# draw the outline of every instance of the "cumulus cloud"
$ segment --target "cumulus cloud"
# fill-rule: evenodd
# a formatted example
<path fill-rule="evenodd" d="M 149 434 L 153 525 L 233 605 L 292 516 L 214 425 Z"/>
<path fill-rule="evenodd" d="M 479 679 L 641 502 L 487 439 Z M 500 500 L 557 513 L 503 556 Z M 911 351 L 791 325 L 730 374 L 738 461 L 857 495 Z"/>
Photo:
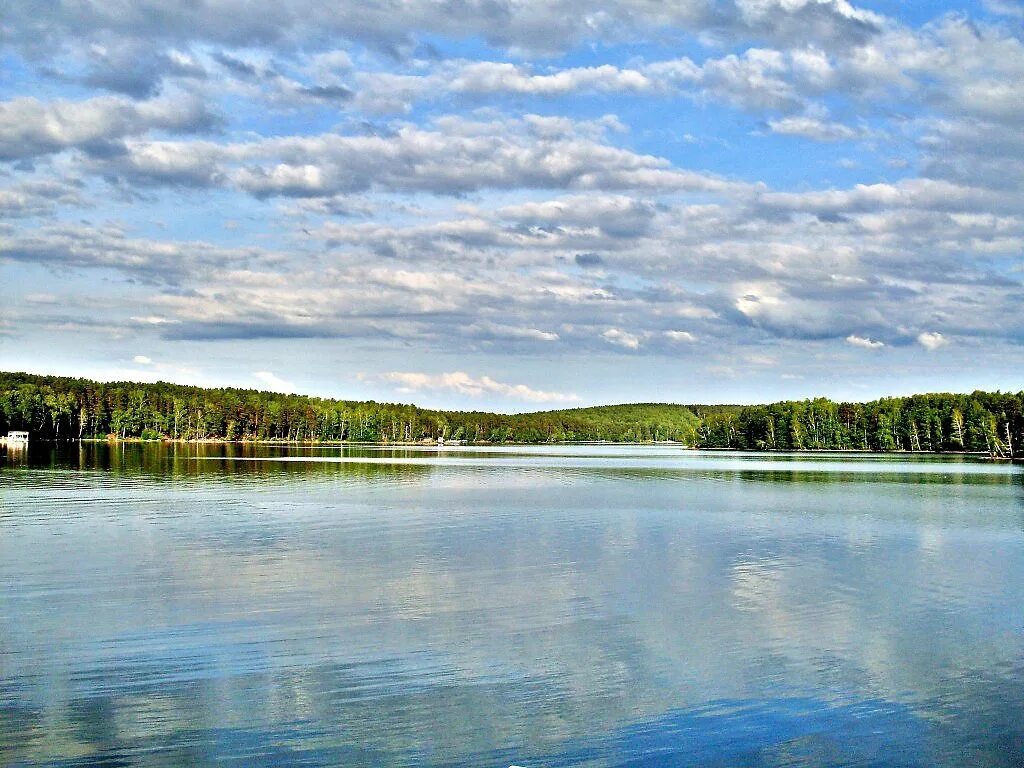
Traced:
<path fill-rule="evenodd" d="M 606 65 L 540 70 L 528 63 L 497 61 L 446 62 L 432 73 L 362 73 L 359 78 L 363 92 L 356 98 L 384 110 L 408 111 L 415 101 L 459 93 L 488 98 L 503 94 L 555 97 L 576 94 L 640 94 L 652 97 L 679 95 L 759 113 L 773 113 L 766 123 L 771 132 L 830 143 L 868 137 L 869 130 L 822 117 L 824 97 L 856 103 L 857 113 L 891 117 L 892 110 L 913 105 L 920 110 L 942 109 L 952 115 L 967 114 L 984 119 L 1019 119 L 1023 111 L 1021 84 L 1022 42 L 1002 26 L 981 24 L 953 14 L 915 31 L 850 7 L 828 2 L 781 3 L 757 1 L 734 10 L 738 18 L 750 21 L 755 40 L 773 40 L 779 47 L 751 46 L 741 52 L 702 60 L 687 57 L 651 62 L 633 61 L 629 67 Z M 816 40 L 810 26 L 800 42 L 763 33 L 770 22 L 803 17 L 806 22 L 818 16 L 860 21 L 867 35 L 848 35 L 844 42 L 834 38 L 826 44 Z"/>
<path fill-rule="evenodd" d="M 884 342 L 874 340 L 869 337 L 860 336 L 853 334 L 846 337 L 846 343 L 858 347 L 866 349 L 878 349 L 885 346 Z"/>
<path fill-rule="evenodd" d="M 528 67 L 502 62 L 476 62 L 465 65 L 450 83 L 451 90 L 456 92 L 486 94 L 501 92 L 552 96 L 582 91 L 609 92 L 644 91 L 652 89 L 652 83 L 644 74 L 635 70 L 621 69 L 610 65 L 565 69 L 552 74 L 534 74 Z"/>
<path fill-rule="evenodd" d="M 819 216 L 853 215 L 861 213 L 900 209 L 919 211 L 963 211 L 999 209 L 1010 201 L 983 188 L 936 179 L 908 179 L 893 183 L 857 184 L 847 189 L 833 189 L 808 192 L 765 192 L 756 196 L 756 203 L 764 208 L 810 213 Z"/>
<path fill-rule="evenodd" d="M 1020 188 L 1024 181 L 1024 134 L 1012 127 L 1016 124 L 958 117 L 933 122 L 928 125 L 920 143 L 924 152 L 923 171 L 928 177 L 959 185 L 973 185 L 999 191 L 1008 202 L 1016 199 L 1007 192 Z"/>
<path fill-rule="evenodd" d="M 225 248 L 201 242 L 139 240 L 119 230 L 66 226 L 14 237 L 2 257 L 56 268 L 114 270 L 134 280 L 156 285 L 189 287 L 155 295 L 132 321 L 168 339 L 355 338 L 414 341 L 423 346 L 464 350 L 499 348 L 511 355 L 555 343 L 564 349 L 599 348 L 658 354 L 692 336 L 728 344 L 740 338 L 825 340 L 876 339 L 894 327 L 921 327 L 939 317 L 960 335 L 985 335 L 987 311 L 1014 317 L 1020 310 L 1019 277 L 993 275 L 986 259 L 1018 247 L 1024 225 L 1012 217 L 969 213 L 978 201 L 968 195 L 954 207 L 938 193 L 921 196 L 888 189 L 868 192 L 802 193 L 782 199 L 762 193 L 721 204 L 685 203 L 651 205 L 641 197 L 572 195 L 512 204 L 461 206 L 465 219 L 384 223 L 327 224 L 308 233 L 326 243 L 326 251 L 304 257 L 252 248 Z M 580 269 L 578 255 L 600 251 L 600 260 L 582 259 L 601 268 Z M 904 239 L 907 226 L 929 235 L 918 243 Z M 673 323 L 683 318 L 689 329 L 672 332 Z M 975 264 L 964 251 L 983 249 Z"/>
<path fill-rule="evenodd" d="M 398 386 L 398 391 L 402 393 L 435 390 L 445 390 L 472 397 L 478 397 L 488 394 L 534 402 L 569 402 L 579 400 L 575 394 L 534 389 L 524 384 L 512 384 L 498 381 L 486 375 L 475 377 L 461 371 L 433 374 L 418 372 L 404 372 L 395 371 L 381 374 L 378 379 Z"/>
<path fill-rule="evenodd" d="M 604 331 L 601 336 L 605 341 L 613 345 L 620 346 L 632 350 L 637 350 L 640 346 L 640 337 L 632 333 L 616 328 L 611 328 Z"/>
<path fill-rule="evenodd" d="M 0 189 L 0 219 L 45 216 L 53 213 L 60 208 L 66 209 L 80 207 L 86 205 L 86 199 L 82 192 L 82 182 L 73 176 L 60 181 L 44 179 L 24 181 L 7 189 Z"/>
<path fill-rule="evenodd" d="M 210 276 L 204 285 L 186 293 L 170 293 L 153 298 L 151 305 L 178 322 L 157 325 L 165 339 L 337 338 L 402 339 L 453 350 L 500 344 L 502 351 L 526 350 L 578 337 L 586 332 L 574 327 L 563 331 L 560 326 L 575 313 L 578 320 L 613 298 L 592 284 L 544 270 L 503 276 L 488 271 L 486 279 L 472 279 L 464 275 L 379 267 L 368 270 L 358 264 L 347 267 L 283 271 L 228 271 Z"/>
<path fill-rule="evenodd" d="M 140 102 L 121 97 L 101 96 L 80 101 L 58 100 L 45 102 L 33 97 L 22 97 L 0 102 L 0 160 L 24 159 L 74 148 L 98 154 L 120 151 L 114 143 L 127 137 L 141 135 L 155 130 L 171 133 L 195 133 L 209 130 L 217 124 L 218 118 L 204 103 L 193 97 L 166 98 Z"/>
<path fill-rule="evenodd" d="M 445 15 L 427 0 L 347 10 L 305 2 L 239 8 L 233 0 L 211 0 L 171 17 L 144 2 L 114 13 L 100 5 L 13 7 L 0 32 L 15 65 L 0 116 L 0 263 L 25 271 L 27 281 L 59 278 L 86 296 L 115 285 L 126 297 L 102 328 L 146 342 L 316 338 L 334 346 L 369 344 L 386 356 L 410 349 L 469 355 L 601 354 L 631 357 L 721 351 L 708 365 L 735 366 L 752 344 L 811 357 L 819 347 L 871 349 L 937 362 L 923 354 L 956 338 L 1013 346 L 1024 339 L 1022 278 L 1024 158 L 1024 47 L 1014 27 L 968 11 L 920 24 L 883 18 L 842 0 L 706 0 L 656 5 L 625 0 L 585 7 L 575 0 L 471 3 Z M 48 327 L 70 327 L 58 305 L 27 302 L 21 311 Z M 630 41 L 655 39 L 668 45 L 632 47 Z M 670 44 L 687 55 L 654 56 Z M 502 395 L 468 376 L 484 394 Z"/>
<path fill-rule="evenodd" d="M 130 319 L 134 322 L 145 325 L 152 325 L 157 326 L 176 322 L 175 320 L 155 315 L 150 315 L 146 316 L 132 316 Z"/>
<path fill-rule="evenodd" d="M 547 331 L 532 327 L 505 325 L 484 321 L 479 321 L 467 326 L 465 331 L 468 336 L 505 342 L 510 341 L 545 342 L 559 341 L 559 334 L 551 331 Z"/>
<path fill-rule="evenodd" d="M 1024 5 L 1013 0 L 983 0 L 985 7 L 991 12 L 997 14 L 1011 17 L 1024 19 Z"/>
<path fill-rule="evenodd" d="M 153 363 L 152 359 L 144 355 L 137 355 L 133 357 L 132 361 L 137 364 L 142 365 L 149 365 Z"/>
<path fill-rule="evenodd" d="M 948 344 L 948 339 L 938 332 L 922 332 L 917 337 L 917 342 L 922 346 L 929 351 L 934 351 Z"/>
<path fill-rule="evenodd" d="M 379 111 L 407 112 L 415 102 L 441 99 L 455 94 L 483 98 L 517 95 L 553 98 L 571 95 L 626 94 L 658 98 L 683 96 L 704 103 L 722 103 L 748 111 L 771 110 L 794 111 L 807 106 L 809 96 L 823 90 L 833 76 L 832 65 L 820 50 L 808 48 L 787 51 L 753 48 L 741 53 L 697 61 L 688 57 L 639 63 L 632 67 L 619 67 L 608 64 L 590 67 L 550 68 L 540 71 L 528 64 L 493 61 L 471 61 L 449 62 L 436 71 L 421 74 L 361 73 L 357 78 L 360 88 L 359 103 Z"/>
<path fill-rule="evenodd" d="M 178 242 L 130 237 L 122 228 L 112 226 L 100 227 L 71 224 L 53 224 L 16 234 L 6 238 L 0 259 L 21 263 L 40 265 L 63 271 L 75 269 L 97 269 L 113 271 L 143 282 L 157 284 L 177 284 L 184 280 L 193 280 L 225 267 L 272 263 L 280 258 L 273 253 L 257 248 L 229 248 L 198 241 Z"/>
<path fill-rule="evenodd" d="M 604 140 L 608 121 L 583 121 L 528 115 L 518 118 L 482 122 L 456 117 L 439 118 L 431 127 L 401 126 L 391 135 L 340 135 L 294 136 L 223 145 L 206 142 L 130 141 L 122 154 L 95 164 L 100 172 L 143 183 L 184 183 L 197 186 L 232 186 L 258 197 L 321 197 L 374 190 L 458 194 L 484 189 L 516 189 L 651 190 L 671 192 L 725 192 L 745 186 L 712 175 L 675 168 L 666 159 L 621 149 Z"/>
<path fill-rule="evenodd" d="M 812 116 L 803 115 L 787 117 L 768 121 L 768 126 L 771 132 L 783 135 L 796 136 L 822 142 L 842 141 L 854 139 L 862 136 L 860 132 L 843 124 L 834 122 L 828 122 Z"/>
<path fill-rule="evenodd" d="M 690 0 L 654 5 L 636 0 L 614 0 L 596 8 L 579 0 L 499 0 L 441 8 L 430 0 L 372 5 L 345 0 L 327 7 L 312 0 L 298 0 L 287 5 L 261 0 L 240 5 L 237 0 L 213 0 L 170 14 L 150 1 L 112 10 L 97 3 L 73 7 L 13 5 L 6 17 L 6 39 L 31 55 L 41 55 L 47 50 L 65 50 L 77 43 L 101 44 L 111 40 L 161 51 L 164 47 L 208 43 L 239 47 L 301 48 L 341 38 L 391 52 L 407 47 L 416 35 L 485 39 L 490 45 L 548 54 L 587 41 L 623 41 L 667 29 L 709 30 L 726 39 L 758 38 L 781 42 L 811 40 L 830 45 L 849 45 L 875 35 L 882 25 L 881 17 L 853 7 L 845 0 Z"/>
<path fill-rule="evenodd" d="M 725 102 L 748 110 L 791 110 L 801 107 L 802 101 L 798 90 L 787 74 L 790 69 L 790 62 L 786 55 L 776 50 L 752 48 L 741 55 L 731 54 L 719 59 L 709 59 L 698 66 L 688 59 L 650 65 L 649 71 L 678 86 L 692 85 L 698 89 L 698 93 L 706 99 Z"/>

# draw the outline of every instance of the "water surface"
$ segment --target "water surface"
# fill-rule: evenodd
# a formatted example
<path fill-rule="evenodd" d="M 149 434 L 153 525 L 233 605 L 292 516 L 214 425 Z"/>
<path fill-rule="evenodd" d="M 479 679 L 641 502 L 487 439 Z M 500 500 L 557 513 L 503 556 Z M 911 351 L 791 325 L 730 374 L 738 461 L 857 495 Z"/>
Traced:
<path fill-rule="evenodd" d="M 0 465 L 0 764 L 65 766 L 560 766 L 1021 765 L 1024 761 L 1024 474 L 1021 469 L 952 457 L 696 453 L 669 446 L 569 446 L 474 449 L 119 445 L 35 446 Z"/>

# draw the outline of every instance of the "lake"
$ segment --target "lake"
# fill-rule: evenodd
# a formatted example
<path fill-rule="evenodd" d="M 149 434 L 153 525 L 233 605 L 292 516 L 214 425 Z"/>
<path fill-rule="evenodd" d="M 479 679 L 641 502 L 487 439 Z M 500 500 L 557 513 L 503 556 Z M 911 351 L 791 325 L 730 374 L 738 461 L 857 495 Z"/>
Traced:
<path fill-rule="evenodd" d="M 0 464 L 0 764 L 8 766 L 978 766 L 1024 765 L 1024 470 L 958 457 L 697 453 L 670 446 L 573 446 L 428 449 L 320 446 L 38 444 Z"/>

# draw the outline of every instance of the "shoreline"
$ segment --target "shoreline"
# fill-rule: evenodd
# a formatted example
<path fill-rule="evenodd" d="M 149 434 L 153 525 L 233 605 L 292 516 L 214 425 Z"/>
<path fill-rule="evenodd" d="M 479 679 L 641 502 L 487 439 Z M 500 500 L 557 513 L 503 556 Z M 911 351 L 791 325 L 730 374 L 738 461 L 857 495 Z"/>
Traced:
<path fill-rule="evenodd" d="M 37 438 L 32 443 L 62 444 L 77 443 L 82 444 L 197 445 L 216 445 L 362 447 L 440 449 L 470 448 L 480 446 L 528 447 L 545 446 L 621 446 L 650 447 L 654 446 L 675 447 L 680 450 L 707 453 L 740 453 L 760 455 L 785 454 L 834 454 L 876 456 L 906 455 L 915 456 L 954 456 L 975 457 L 993 461 L 1020 463 L 1024 460 L 1022 456 L 1006 457 L 992 456 L 982 451 L 945 451 L 903 450 L 885 451 L 845 448 L 759 449 L 751 448 L 695 447 L 672 441 L 621 442 L 617 441 L 498 442 L 482 441 L 439 444 L 433 441 L 399 442 L 365 441 L 331 441 L 268 439 L 254 440 L 250 439 L 230 440 L 225 438 L 187 439 L 162 438 L 158 439 L 126 438 L 72 438 L 65 440 Z M 4 439 L 0 437 L 0 446 L 8 447 Z"/>

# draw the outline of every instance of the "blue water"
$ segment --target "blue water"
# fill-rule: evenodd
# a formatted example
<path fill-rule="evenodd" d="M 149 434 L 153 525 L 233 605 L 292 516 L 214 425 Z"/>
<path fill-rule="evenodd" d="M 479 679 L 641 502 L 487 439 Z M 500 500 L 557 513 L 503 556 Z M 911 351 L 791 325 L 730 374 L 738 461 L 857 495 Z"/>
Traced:
<path fill-rule="evenodd" d="M 416 449 L 309 447 L 86 445 L 34 449 L 0 463 L 0 766 L 895 766 L 1024 765 L 1024 473 L 1020 468 L 950 457 L 693 453 L 672 446 Z"/>

